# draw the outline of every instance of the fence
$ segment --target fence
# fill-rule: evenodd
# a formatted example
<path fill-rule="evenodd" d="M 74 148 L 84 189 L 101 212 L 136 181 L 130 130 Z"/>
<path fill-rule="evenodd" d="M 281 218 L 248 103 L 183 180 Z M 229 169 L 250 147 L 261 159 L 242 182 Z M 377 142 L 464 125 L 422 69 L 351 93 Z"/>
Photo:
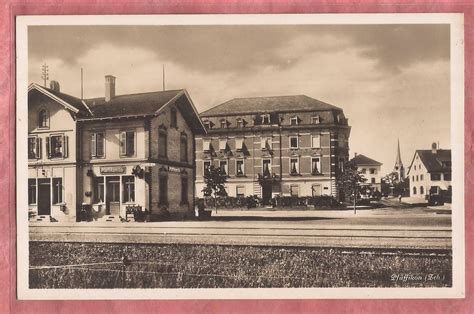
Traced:
<path fill-rule="evenodd" d="M 289 196 L 276 196 L 269 201 L 270 205 L 275 208 L 299 208 L 303 207 L 326 208 L 339 208 L 343 205 L 332 196 L 299 197 Z M 204 201 L 206 207 L 219 208 L 257 208 L 263 206 L 262 198 L 255 195 L 254 196 L 242 197 L 219 197 L 215 198 L 207 197 L 204 199 L 197 199 L 198 202 Z"/>

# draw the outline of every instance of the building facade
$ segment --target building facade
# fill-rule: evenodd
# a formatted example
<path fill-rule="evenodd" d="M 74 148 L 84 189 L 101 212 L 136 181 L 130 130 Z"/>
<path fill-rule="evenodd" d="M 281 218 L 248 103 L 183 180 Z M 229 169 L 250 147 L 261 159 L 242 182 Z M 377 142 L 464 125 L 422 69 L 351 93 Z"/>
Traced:
<path fill-rule="evenodd" d="M 201 118 L 207 130 L 207 135 L 196 136 L 196 194 L 203 198 L 204 176 L 206 169 L 212 165 L 219 167 L 229 176 L 226 188 L 228 195 L 236 197 L 254 195 L 261 197 L 264 203 L 268 203 L 273 196 L 307 196 L 330 195 L 338 197 L 337 177 L 348 157 L 348 143 L 350 128 L 342 109 L 303 95 L 291 96 L 244 98 L 233 99 L 202 113 Z"/>
<path fill-rule="evenodd" d="M 430 192 L 439 194 L 440 190 L 451 191 L 451 150 L 439 149 L 434 142 L 431 150 L 417 150 L 415 153 L 409 168 L 408 173 L 410 185 L 410 197 L 417 198 L 423 201 Z"/>
<path fill-rule="evenodd" d="M 89 208 L 93 219 L 117 220 L 126 218 L 128 209 L 138 208 L 150 210 L 152 214 L 165 214 L 178 218 L 192 213 L 194 202 L 194 185 L 195 173 L 194 150 L 194 134 L 206 132 L 194 106 L 186 90 L 177 90 L 115 96 L 115 77 L 106 75 L 105 97 L 81 100 L 75 99 L 81 106 L 76 116 L 70 119 L 61 118 L 62 128 L 70 133 L 66 135 L 74 140 L 63 140 L 69 148 L 67 156 L 59 161 L 67 164 L 72 175 L 62 180 L 60 189 L 66 197 L 58 204 L 66 207 L 63 217 L 58 215 L 57 211 L 40 210 L 41 206 L 36 210 L 37 214 L 52 216 L 56 219 L 76 221 L 82 220 L 83 208 Z M 29 102 L 32 119 L 42 107 Z M 38 161 L 31 161 L 31 183 L 38 165 Z M 57 171 L 54 167 L 51 183 L 54 189 Z M 43 192 L 37 188 L 36 198 L 42 198 Z M 55 126 L 48 133 L 56 134 L 60 131 Z M 31 210 L 35 210 L 33 197 L 30 201 Z M 32 129 L 29 137 L 35 137 L 36 129 Z M 52 205 L 57 200 L 51 192 Z M 64 99 L 68 99 L 64 94 L 60 94 Z"/>
<path fill-rule="evenodd" d="M 382 163 L 381 163 L 366 156 L 361 154 L 357 154 L 350 160 L 357 165 L 358 170 L 364 177 L 364 178 L 368 180 L 364 183 L 367 188 L 372 192 L 376 191 L 381 192 L 381 186 L 382 180 L 381 169 Z"/>

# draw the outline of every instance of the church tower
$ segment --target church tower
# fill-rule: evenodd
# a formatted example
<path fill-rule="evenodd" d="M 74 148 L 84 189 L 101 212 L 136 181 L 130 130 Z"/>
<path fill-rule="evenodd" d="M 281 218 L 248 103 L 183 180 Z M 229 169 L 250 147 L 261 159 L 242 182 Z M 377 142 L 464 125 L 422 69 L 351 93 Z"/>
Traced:
<path fill-rule="evenodd" d="M 399 182 L 404 181 L 405 177 L 405 171 L 401 158 L 400 148 L 399 139 L 397 139 L 398 143 L 396 160 L 395 163 L 394 167 L 393 172 L 396 172 L 398 174 Z"/>

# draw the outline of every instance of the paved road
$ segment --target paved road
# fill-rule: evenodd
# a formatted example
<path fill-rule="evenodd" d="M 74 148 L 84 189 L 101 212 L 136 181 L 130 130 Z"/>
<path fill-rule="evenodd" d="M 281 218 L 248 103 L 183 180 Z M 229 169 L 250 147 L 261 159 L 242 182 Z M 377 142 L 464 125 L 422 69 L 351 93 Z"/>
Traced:
<path fill-rule="evenodd" d="M 406 248 L 451 249 L 451 216 L 428 213 L 421 208 L 394 209 L 388 208 L 373 210 L 361 210 L 355 215 L 350 211 L 233 211 L 219 210 L 210 221 L 164 222 L 142 223 L 100 223 L 96 222 L 64 224 L 54 223 L 30 223 L 30 241 L 104 242 L 119 243 L 169 243 L 202 244 L 259 245 L 324 247 Z"/>

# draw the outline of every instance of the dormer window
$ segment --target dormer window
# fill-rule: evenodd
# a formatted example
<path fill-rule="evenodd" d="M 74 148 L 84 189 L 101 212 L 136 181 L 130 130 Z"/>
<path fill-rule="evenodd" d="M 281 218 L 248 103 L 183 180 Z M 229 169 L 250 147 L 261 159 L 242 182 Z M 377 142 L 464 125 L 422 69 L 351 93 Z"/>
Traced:
<path fill-rule="evenodd" d="M 270 124 L 270 114 L 263 114 L 261 117 L 262 124 Z"/>
<path fill-rule="evenodd" d="M 227 128 L 228 124 L 227 125 L 227 120 L 223 119 L 221 120 L 220 121 L 220 128 Z"/>
<path fill-rule="evenodd" d="M 211 129 L 213 125 L 211 121 L 209 120 L 205 120 L 203 121 L 203 125 L 204 125 L 206 129 Z"/>
<path fill-rule="evenodd" d="M 244 127 L 244 123 L 243 119 L 239 118 L 236 122 L 237 122 L 237 128 L 242 128 Z"/>
<path fill-rule="evenodd" d="M 320 121 L 320 116 L 318 115 L 316 115 L 312 117 L 312 124 L 320 124 L 321 120 Z"/>
<path fill-rule="evenodd" d="M 39 128 L 49 128 L 49 112 L 45 109 L 43 109 L 39 111 L 38 116 L 38 124 Z"/>
<path fill-rule="evenodd" d="M 290 125 L 297 125 L 299 124 L 299 120 L 297 116 L 293 116 L 295 117 L 291 117 L 290 120 Z"/>

